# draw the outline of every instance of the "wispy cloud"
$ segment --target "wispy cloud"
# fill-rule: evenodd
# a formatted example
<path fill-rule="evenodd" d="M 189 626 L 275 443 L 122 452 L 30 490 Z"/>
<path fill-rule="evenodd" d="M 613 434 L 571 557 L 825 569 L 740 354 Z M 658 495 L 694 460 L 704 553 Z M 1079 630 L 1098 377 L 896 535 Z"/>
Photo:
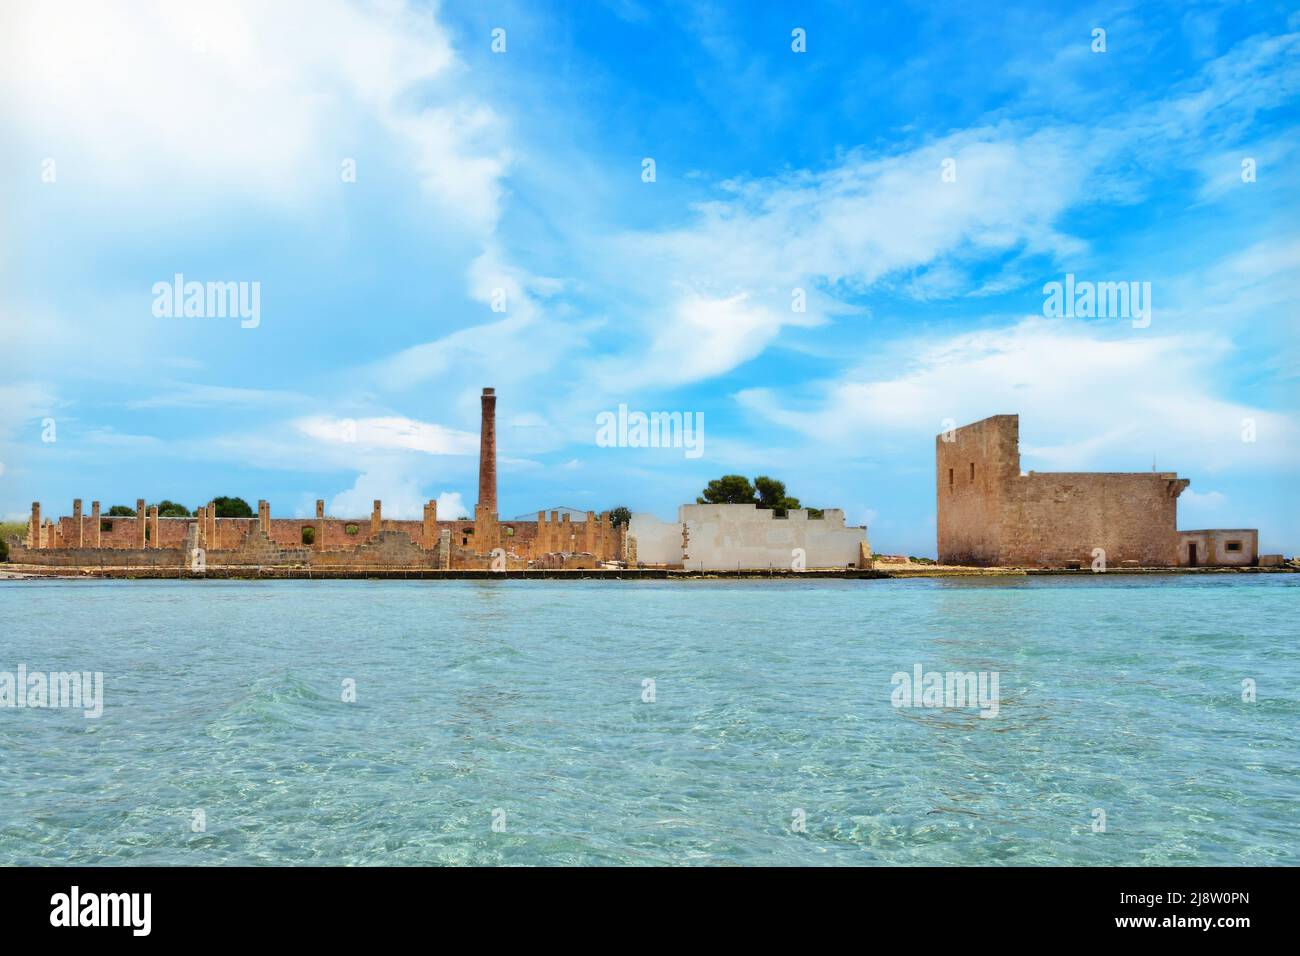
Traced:
<path fill-rule="evenodd" d="M 339 419 L 316 416 L 297 420 L 293 423 L 299 432 L 321 442 L 337 445 L 351 445 L 360 450 L 381 449 L 406 449 L 433 455 L 463 455 L 478 454 L 480 436 L 439 425 L 396 416 L 379 418 Z"/>

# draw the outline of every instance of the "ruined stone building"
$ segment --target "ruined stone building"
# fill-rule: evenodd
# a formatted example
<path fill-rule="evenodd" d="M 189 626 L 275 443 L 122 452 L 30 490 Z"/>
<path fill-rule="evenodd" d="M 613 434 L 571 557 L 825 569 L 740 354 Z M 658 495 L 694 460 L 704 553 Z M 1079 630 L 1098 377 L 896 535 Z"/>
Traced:
<path fill-rule="evenodd" d="M 420 520 L 384 519 L 381 500 L 375 500 L 369 517 L 327 517 L 323 500 L 317 500 L 313 518 L 272 518 L 268 501 L 259 501 L 256 518 L 219 518 L 211 502 L 192 517 L 163 517 L 138 498 L 135 517 L 104 516 L 97 500 L 86 515 L 80 498 L 73 502 L 72 515 L 44 520 L 40 503 L 34 502 L 26 540 L 11 539 L 12 562 L 77 567 L 194 567 L 197 562 L 211 566 L 291 566 L 337 568 L 469 569 L 543 567 L 589 567 L 621 557 L 623 529 L 614 526 L 606 513 L 587 512 L 584 520 L 573 520 L 569 513 L 538 511 L 536 520 L 501 521 L 498 517 L 494 388 L 484 388 L 482 397 L 479 491 L 473 519 L 439 520 L 436 501 L 427 501 Z"/>
<path fill-rule="evenodd" d="M 936 439 L 937 523 L 938 557 L 940 564 L 988 566 L 1088 568 L 1102 555 L 1107 567 L 1169 567 L 1192 564 L 1257 564 L 1256 531 L 1177 531 L 1177 499 L 1190 482 L 1170 472 L 1098 473 L 1083 472 L 1021 473 L 1018 415 L 998 415 L 940 434 Z"/>

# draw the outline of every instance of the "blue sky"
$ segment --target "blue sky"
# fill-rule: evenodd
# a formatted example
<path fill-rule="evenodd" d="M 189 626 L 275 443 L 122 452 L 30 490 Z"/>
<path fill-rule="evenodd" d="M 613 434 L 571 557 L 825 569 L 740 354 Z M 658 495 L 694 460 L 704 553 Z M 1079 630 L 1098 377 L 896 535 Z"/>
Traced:
<path fill-rule="evenodd" d="M 0 354 L 0 517 L 24 519 L 33 500 L 67 514 L 74 496 L 109 504 L 169 498 L 194 506 L 221 494 L 270 499 L 274 515 L 309 514 L 320 496 L 334 514 L 366 514 L 377 496 L 390 516 L 417 516 L 425 498 L 439 497 L 443 516 L 475 502 L 479 389 L 499 391 L 500 512 L 507 517 L 561 505 L 600 510 L 621 504 L 666 518 L 721 473 L 773 474 L 808 505 L 843 508 L 879 551 L 934 554 L 934 437 L 947 423 L 1019 412 L 1024 470 L 1175 470 L 1192 481 L 1180 502 L 1180 527 L 1259 527 L 1263 551 L 1300 551 L 1297 290 L 1300 279 L 1300 16 L 1282 4 L 948 4 L 322 3 L 5 4 L 0 16 Z M 597 448 L 596 415 L 618 408 L 704 413 L 704 455 L 690 460 L 679 449 Z M 1043 286 L 1070 273 L 1089 281 L 1150 282 L 1152 319 L 1045 317 Z M 260 283 L 260 321 L 154 315 L 152 287 L 180 273 L 188 280 Z M 794 29 L 806 31 L 806 53 L 791 50 Z"/>

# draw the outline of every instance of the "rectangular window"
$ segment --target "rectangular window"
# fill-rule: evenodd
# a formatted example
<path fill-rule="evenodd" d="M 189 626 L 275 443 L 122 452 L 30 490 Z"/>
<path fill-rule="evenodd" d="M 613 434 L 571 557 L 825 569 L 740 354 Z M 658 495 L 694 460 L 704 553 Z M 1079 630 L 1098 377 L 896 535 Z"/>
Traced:
<path fill-rule="evenodd" d="M 975 466 L 974 462 L 970 462 L 970 479 L 973 483 L 975 476 Z"/>
<path fill-rule="evenodd" d="M 1241 552 L 1241 541 L 1231 541 L 1226 543 L 1226 550 L 1230 552 Z"/>
<path fill-rule="evenodd" d="M 954 470 L 950 468 L 949 471 L 949 479 L 950 489 L 952 489 L 954 484 Z"/>

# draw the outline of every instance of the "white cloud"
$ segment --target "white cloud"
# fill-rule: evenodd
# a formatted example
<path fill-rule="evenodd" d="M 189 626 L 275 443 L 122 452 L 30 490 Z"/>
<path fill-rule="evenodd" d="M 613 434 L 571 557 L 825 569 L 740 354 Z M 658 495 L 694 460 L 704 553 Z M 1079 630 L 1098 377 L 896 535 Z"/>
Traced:
<path fill-rule="evenodd" d="M 801 433 L 825 447 L 859 451 L 879 437 L 934 438 L 950 418 L 960 425 L 995 414 L 1020 413 L 1024 469 L 1077 470 L 1105 464 L 1118 470 L 1145 470 L 1155 452 L 1162 470 L 1253 468 L 1295 461 L 1298 431 L 1289 417 L 1215 396 L 1212 370 L 1231 349 L 1226 341 L 1208 334 L 1155 334 L 1153 329 L 1105 335 L 1093 325 L 1032 317 L 1010 326 L 899 343 L 872 368 L 860 368 L 816 388 L 811 396 L 756 389 L 739 392 L 740 403 L 773 422 Z M 1255 445 L 1241 442 L 1242 419 L 1255 418 L 1261 438 Z M 1044 446 L 1036 435 L 1061 436 L 1058 442 Z"/>
<path fill-rule="evenodd" d="M 361 449 L 406 449 L 436 455 L 461 455 L 478 454 L 479 436 L 466 432 L 398 416 L 352 419 L 315 416 L 297 420 L 293 424 L 301 433 L 319 441 L 335 445 L 354 445 Z"/>
<path fill-rule="evenodd" d="M 498 140 L 500 121 L 487 106 L 445 92 L 458 67 L 447 35 L 428 11 L 404 2 L 349 3 L 344 0 L 232 0 L 220 3 L 29 1 L 6 5 L 0 34 L 0 115 L 45 155 L 61 161 L 61 181 L 80 179 L 155 191 L 173 189 L 193 195 L 249 194 L 277 202 L 340 183 L 340 164 L 380 134 L 389 137 L 398 162 L 406 161 L 430 195 L 480 230 L 490 229 L 499 213 L 500 180 L 510 159 Z"/>
<path fill-rule="evenodd" d="M 1217 491 L 1210 491 L 1203 493 L 1197 493 L 1188 487 L 1179 497 L 1180 507 L 1190 510 L 1212 510 L 1220 507 L 1227 502 L 1227 496 Z"/>
<path fill-rule="evenodd" d="M 643 386 L 670 386 L 690 383 L 720 375 L 761 354 L 787 324 L 804 325 L 820 324 L 819 319 L 796 313 L 785 315 L 751 301 L 747 294 L 741 293 L 722 299 L 691 295 L 677 302 L 668 315 L 657 323 L 648 346 L 631 357 L 600 363 L 598 376 L 607 392 L 620 393 Z"/>
<path fill-rule="evenodd" d="M 359 474 L 351 488 L 334 496 L 327 505 L 327 513 L 343 517 L 364 516 L 371 514 L 374 500 L 382 500 L 382 513 L 384 517 L 396 519 L 414 519 L 422 517 L 424 504 L 428 499 L 421 493 L 417 480 L 399 469 L 373 468 Z"/>
<path fill-rule="evenodd" d="M 56 414 L 58 399 L 54 387 L 47 383 L 36 381 L 26 381 L 0 384 L 0 438 L 12 437 L 21 427 L 34 423 L 39 418 Z"/>
<path fill-rule="evenodd" d="M 699 205 L 700 220 L 690 227 L 657 235 L 632 237 L 634 245 L 672 258 L 682 273 L 726 296 L 742 289 L 785 288 L 787 302 L 790 287 L 815 277 L 845 291 L 863 290 L 891 273 L 916 268 L 958 251 L 997 252 L 1019 247 L 1060 255 L 1079 251 L 1081 242 L 1057 231 L 1052 222 L 1078 197 L 1098 158 L 1089 151 L 1082 129 L 1053 129 L 1027 135 L 1008 125 L 961 132 L 906 153 L 878 158 L 854 151 L 839 165 L 820 173 L 803 172 L 770 179 L 725 183 L 730 199 Z M 949 158 L 956 162 L 956 182 L 941 181 L 942 163 Z"/>
<path fill-rule="evenodd" d="M 460 492 L 442 492 L 437 497 L 437 513 L 440 520 L 451 520 L 470 517 L 469 509 L 465 506 Z"/>

